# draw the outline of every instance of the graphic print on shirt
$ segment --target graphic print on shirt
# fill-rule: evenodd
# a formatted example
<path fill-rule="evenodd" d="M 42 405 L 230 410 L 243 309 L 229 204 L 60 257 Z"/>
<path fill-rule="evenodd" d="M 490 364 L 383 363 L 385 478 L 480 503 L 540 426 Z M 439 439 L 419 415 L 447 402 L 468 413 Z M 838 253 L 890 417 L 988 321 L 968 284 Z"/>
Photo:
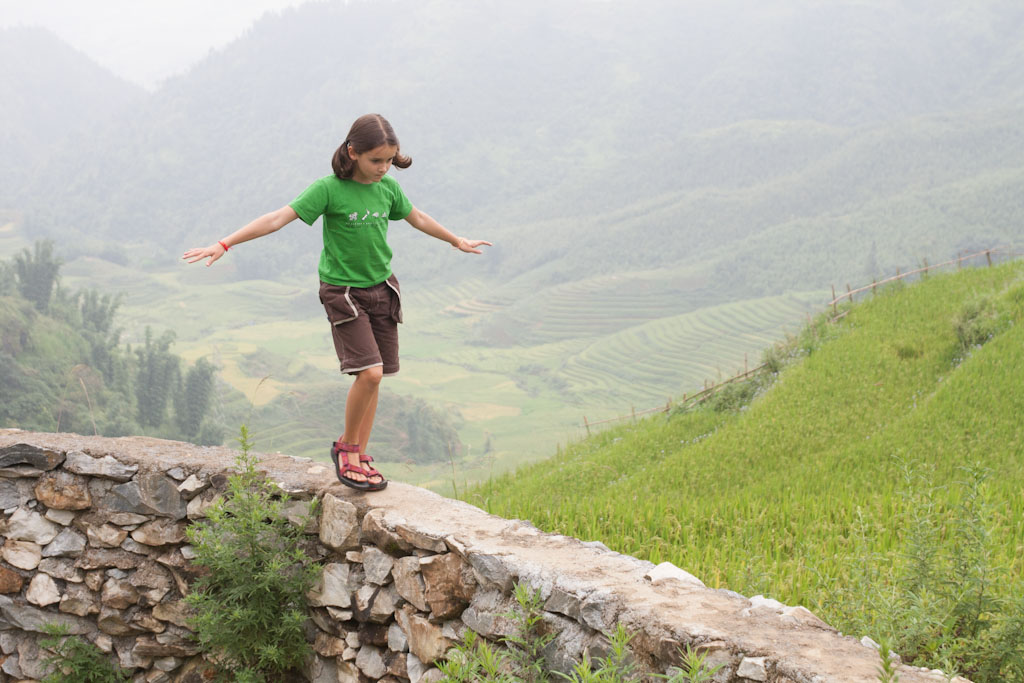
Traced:
<path fill-rule="evenodd" d="M 353 212 L 348 214 L 348 220 L 351 222 L 364 222 L 369 218 L 375 218 L 387 217 L 387 212 L 376 211 L 370 212 L 370 209 L 365 209 L 365 213 L 360 218 L 359 212 Z"/>

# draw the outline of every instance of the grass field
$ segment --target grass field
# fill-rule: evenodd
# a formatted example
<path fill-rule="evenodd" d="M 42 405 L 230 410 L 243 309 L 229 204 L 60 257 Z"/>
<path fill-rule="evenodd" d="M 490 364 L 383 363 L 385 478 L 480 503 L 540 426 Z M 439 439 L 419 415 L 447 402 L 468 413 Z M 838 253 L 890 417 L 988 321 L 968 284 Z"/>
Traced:
<path fill-rule="evenodd" d="M 748 407 L 735 413 L 704 410 L 667 417 L 661 415 L 577 441 L 541 466 L 521 469 L 471 489 L 465 499 L 503 517 L 529 519 L 543 530 L 601 541 L 616 550 L 658 562 L 671 561 L 715 587 L 727 587 L 746 594 L 765 593 L 790 604 L 804 604 L 839 626 L 850 622 L 835 594 L 862 589 L 866 562 L 881 579 L 907 562 L 916 541 L 914 520 L 927 513 L 938 522 L 935 541 L 954 561 L 970 552 L 961 533 L 979 534 L 990 573 L 983 579 L 1007 600 L 1024 591 L 1024 420 L 1024 263 L 930 277 L 915 286 L 897 286 L 855 307 L 836 325 L 820 321 L 804 330 L 793 349 L 802 359 L 782 371 L 774 385 Z M 964 352 L 957 335 L 965 330 L 981 331 Z M 977 518 L 973 531 L 961 523 L 969 508 Z"/>
<path fill-rule="evenodd" d="M 403 295 L 402 372 L 384 383 L 386 390 L 426 400 L 452 416 L 465 449 L 443 464 L 417 465 L 411 455 L 399 463 L 384 463 L 390 476 L 450 494 L 470 483 L 552 455 L 558 446 L 582 435 L 584 414 L 591 421 L 651 408 L 742 368 L 747 355 L 754 364 L 762 348 L 798 326 L 825 298 L 824 292 L 794 293 L 752 301 L 699 307 L 695 300 L 705 294 L 684 289 L 702 284 L 698 278 L 668 270 L 558 284 L 540 291 L 526 283 L 469 281 L 457 286 L 418 289 L 410 286 Z M 257 448 L 326 459 L 323 444 L 340 433 L 341 404 L 349 379 L 339 375 L 328 328 L 316 295 L 316 282 L 230 281 L 230 265 L 180 267 L 148 273 L 85 257 L 64 266 L 62 283 L 70 289 L 92 287 L 124 296 L 118 320 L 125 342 L 139 343 L 147 325 L 159 333 L 168 328 L 176 333 L 175 351 L 190 362 L 206 356 L 219 368 L 219 376 L 238 396 L 222 389 L 222 414 L 250 414 Z M 326 418 L 318 403 L 327 394 L 338 404 L 337 420 Z M 526 311 L 535 319 L 527 326 L 522 321 Z M 224 425 L 232 435 L 237 425 Z"/>

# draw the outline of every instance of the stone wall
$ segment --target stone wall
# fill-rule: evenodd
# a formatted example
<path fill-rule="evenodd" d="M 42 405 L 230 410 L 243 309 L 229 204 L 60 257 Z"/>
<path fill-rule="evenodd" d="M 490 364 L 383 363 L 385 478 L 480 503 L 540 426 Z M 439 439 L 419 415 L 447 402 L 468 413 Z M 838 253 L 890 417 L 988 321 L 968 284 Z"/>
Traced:
<path fill-rule="evenodd" d="M 292 496 L 291 514 L 300 521 L 314 497 L 322 501 L 320 518 L 307 529 L 324 574 L 314 593 L 308 634 L 316 653 L 304 674 L 315 683 L 359 681 L 416 682 L 438 680 L 439 672 L 433 665 L 469 628 L 493 640 L 509 633 L 513 586 L 521 581 L 542 593 L 546 627 L 559 635 L 545 651 L 550 665 L 566 672 L 584 651 L 600 654 L 607 642 L 602 634 L 621 622 L 634 634 L 633 656 L 647 671 L 667 672 L 683 644 L 698 648 L 712 665 L 723 665 L 715 681 L 844 682 L 877 680 L 878 653 L 852 637 L 843 637 L 803 608 L 711 589 L 677 567 L 649 563 L 610 551 L 602 545 L 540 532 L 527 522 L 501 519 L 419 488 L 393 483 L 383 492 L 359 493 L 338 484 L 328 466 L 305 459 L 265 454 L 259 462 L 269 478 Z M 194 574 L 184 528 L 201 517 L 225 487 L 236 452 L 144 438 L 113 439 L 0 430 L 0 533 L 3 543 L 0 553 L 0 681 L 38 680 L 45 674 L 38 642 L 43 625 L 58 622 L 112 654 L 138 681 L 183 683 L 203 680 L 204 663 L 191 639 L 183 597 Z M 906 683 L 944 680 L 941 675 L 901 666 L 900 679 Z"/>

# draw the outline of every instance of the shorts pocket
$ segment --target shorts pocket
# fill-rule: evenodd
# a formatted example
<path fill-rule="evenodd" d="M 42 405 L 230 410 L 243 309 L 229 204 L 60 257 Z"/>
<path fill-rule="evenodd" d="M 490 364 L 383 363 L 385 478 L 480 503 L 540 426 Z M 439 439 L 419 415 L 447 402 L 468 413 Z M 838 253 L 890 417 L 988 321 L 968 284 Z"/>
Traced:
<path fill-rule="evenodd" d="M 320 300 L 324 307 L 329 321 L 334 325 L 339 325 L 351 321 L 358 317 L 359 313 L 351 297 L 350 287 L 332 285 L 328 283 L 321 282 L 319 293 Z"/>
<path fill-rule="evenodd" d="M 390 307 L 390 317 L 396 323 L 402 323 L 402 311 L 400 287 L 397 277 L 393 274 L 385 282 L 392 293 Z"/>

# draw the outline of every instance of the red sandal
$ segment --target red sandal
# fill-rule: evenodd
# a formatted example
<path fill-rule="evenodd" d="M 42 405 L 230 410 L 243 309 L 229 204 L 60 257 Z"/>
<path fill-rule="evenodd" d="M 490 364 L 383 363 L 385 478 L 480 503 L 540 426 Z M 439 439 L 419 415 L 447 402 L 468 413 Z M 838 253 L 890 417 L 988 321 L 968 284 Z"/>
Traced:
<path fill-rule="evenodd" d="M 373 491 L 377 491 L 382 490 L 387 487 L 388 482 L 381 473 L 369 464 L 374 460 L 371 456 L 364 453 L 359 456 L 362 471 L 367 475 L 369 485 L 368 490 Z M 368 479 L 373 477 L 379 477 L 381 481 L 373 482 Z"/>
<path fill-rule="evenodd" d="M 344 476 L 345 472 L 352 472 L 356 474 L 360 474 L 366 477 L 371 476 L 362 467 L 351 465 L 348 461 L 346 456 L 341 456 L 343 463 L 339 468 L 339 457 L 341 453 L 359 453 L 359 445 L 348 444 L 338 439 L 333 445 L 331 449 L 331 457 L 334 464 L 335 474 L 341 483 L 354 489 L 362 491 L 366 491 L 371 490 L 371 483 L 367 480 L 361 481 Z"/>

